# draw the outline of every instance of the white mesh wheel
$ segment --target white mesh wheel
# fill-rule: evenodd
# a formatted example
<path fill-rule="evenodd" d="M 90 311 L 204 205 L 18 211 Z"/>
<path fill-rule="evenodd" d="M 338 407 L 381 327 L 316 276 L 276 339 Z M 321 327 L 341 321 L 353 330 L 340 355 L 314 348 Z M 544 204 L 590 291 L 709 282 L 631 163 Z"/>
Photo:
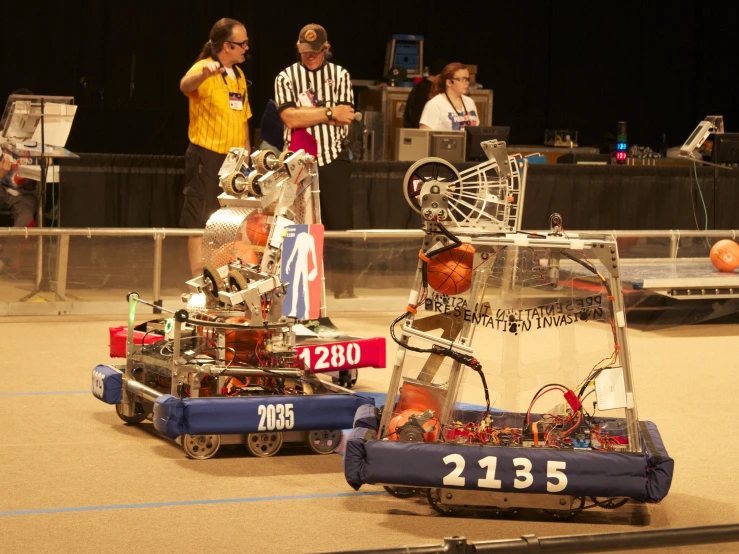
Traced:
<path fill-rule="evenodd" d="M 425 200 L 421 196 L 422 188 L 426 183 L 437 182 L 442 184 L 439 198 L 443 198 L 447 209 L 443 219 L 453 226 L 472 227 L 493 231 L 516 228 L 516 222 L 518 215 L 517 200 L 520 196 L 519 191 L 523 186 L 515 158 L 508 157 L 508 177 L 502 177 L 496 160 L 490 160 L 461 172 L 457 171 L 452 164 L 440 158 L 425 158 L 412 165 L 406 173 L 403 184 L 403 194 L 411 208 L 420 213 L 439 208 L 430 204 L 436 201 L 433 197 Z"/>
<path fill-rule="evenodd" d="M 429 181 L 454 182 L 461 180 L 460 174 L 452 164 L 441 158 L 425 158 L 413 164 L 407 171 L 403 181 L 403 193 L 406 200 L 412 209 L 421 214 L 421 205 L 419 196 L 424 183 Z"/>
<path fill-rule="evenodd" d="M 280 449 L 283 443 L 283 437 L 281 432 L 268 432 L 266 433 L 251 433 L 246 436 L 245 444 L 250 453 L 257 457 L 270 457 L 275 455 Z"/>
<path fill-rule="evenodd" d="M 182 443 L 183 449 L 188 456 L 194 459 L 201 460 L 208 459 L 214 456 L 220 447 L 220 435 L 194 435 L 184 434 Z"/>
<path fill-rule="evenodd" d="M 314 430 L 308 432 L 308 438 L 307 443 L 311 450 L 318 454 L 330 454 L 336 451 L 340 444 L 342 439 L 342 434 L 341 430 Z"/>

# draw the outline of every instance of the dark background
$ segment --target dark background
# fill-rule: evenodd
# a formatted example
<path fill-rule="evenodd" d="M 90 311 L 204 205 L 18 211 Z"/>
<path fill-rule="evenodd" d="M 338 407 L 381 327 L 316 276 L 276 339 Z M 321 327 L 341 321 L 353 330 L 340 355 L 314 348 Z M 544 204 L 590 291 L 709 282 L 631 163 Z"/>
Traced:
<path fill-rule="evenodd" d="M 739 131 L 737 2 L 566 2 L 560 1 L 432 3 L 426 2 L 305 3 L 305 8 L 296 4 L 241 1 L 176 2 L 134 1 L 106 3 L 89 0 L 68 0 L 64 2 L 16 2 L 0 33 L 3 61 L 0 82 L 0 98 L 23 86 L 38 94 L 73 95 L 80 108 L 67 145 L 73 152 L 183 154 L 187 141 L 187 100 L 178 90 L 179 79 L 195 60 L 215 20 L 231 16 L 247 24 L 252 60 L 242 66 L 250 82 L 249 95 L 256 128 L 278 72 L 296 59 L 294 45 L 301 26 L 312 21 L 326 26 L 336 62 L 346 67 L 355 79 L 381 78 L 387 41 L 392 33 L 416 33 L 425 35 L 425 65 L 437 57 L 478 65 L 478 81 L 494 91 L 494 123 L 512 126 L 511 144 L 541 144 L 545 128 L 572 128 L 580 131 L 580 145 L 602 145 L 621 119 L 628 122 L 629 142 L 660 149 L 664 132 L 669 146 L 680 145 L 706 114 L 724 115 L 727 131 Z"/>

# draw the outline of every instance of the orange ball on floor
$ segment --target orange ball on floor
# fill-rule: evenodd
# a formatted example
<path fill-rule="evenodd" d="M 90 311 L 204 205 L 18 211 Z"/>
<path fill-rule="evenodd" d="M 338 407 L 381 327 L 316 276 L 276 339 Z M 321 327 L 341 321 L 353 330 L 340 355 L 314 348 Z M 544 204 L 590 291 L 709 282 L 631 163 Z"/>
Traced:
<path fill-rule="evenodd" d="M 739 265 L 739 245 L 732 240 L 728 239 L 723 239 L 714 244 L 710 252 L 710 259 L 712 263 L 719 271 L 726 272 L 733 272 Z"/>

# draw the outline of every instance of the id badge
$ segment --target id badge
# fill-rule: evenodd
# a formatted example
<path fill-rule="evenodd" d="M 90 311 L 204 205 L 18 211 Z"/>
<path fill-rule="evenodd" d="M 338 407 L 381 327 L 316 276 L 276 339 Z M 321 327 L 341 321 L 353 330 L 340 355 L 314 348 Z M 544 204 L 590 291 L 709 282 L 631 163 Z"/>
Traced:
<path fill-rule="evenodd" d="M 240 93 L 236 92 L 229 92 L 229 100 L 230 108 L 234 110 L 243 111 L 243 97 Z"/>
<path fill-rule="evenodd" d="M 317 100 L 316 95 L 314 91 L 309 89 L 298 94 L 298 104 L 303 107 L 315 107 L 317 104 Z"/>

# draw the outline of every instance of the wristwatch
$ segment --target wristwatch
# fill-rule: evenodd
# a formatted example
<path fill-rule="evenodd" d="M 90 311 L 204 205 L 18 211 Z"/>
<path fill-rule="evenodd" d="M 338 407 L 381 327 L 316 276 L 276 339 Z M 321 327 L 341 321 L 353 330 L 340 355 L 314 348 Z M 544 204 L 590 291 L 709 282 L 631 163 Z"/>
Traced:
<path fill-rule="evenodd" d="M 326 108 L 325 112 L 327 117 L 329 121 L 332 121 L 333 119 L 333 113 L 331 109 L 332 108 Z"/>

